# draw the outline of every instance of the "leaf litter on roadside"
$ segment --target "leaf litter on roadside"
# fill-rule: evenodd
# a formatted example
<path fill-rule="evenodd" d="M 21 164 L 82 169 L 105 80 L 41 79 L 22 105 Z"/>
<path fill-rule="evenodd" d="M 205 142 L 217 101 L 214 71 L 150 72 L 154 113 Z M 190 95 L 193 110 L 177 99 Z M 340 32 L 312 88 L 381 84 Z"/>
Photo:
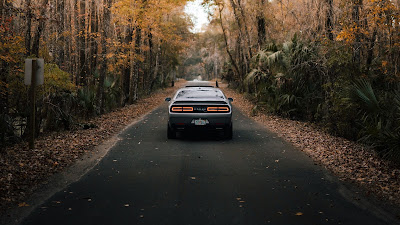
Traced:
<path fill-rule="evenodd" d="M 70 130 L 55 132 L 42 135 L 36 141 L 35 149 L 30 150 L 25 142 L 5 148 L 0 155 L 0 211 L 20 206 L 21 202 L 23 202 L 53 174 L 60 172 L 82 158 L 83 155 L 94 153 L 95 147 L 114 135 L 130 124 L 136 119 L 163 103 L 166 96 L 170 96 L 185 82 L 177 82 L 175 87 L 157 91 L 150 96 L 143 99 L 138 100 L 135 104 L 124 107 L 83 122 L 94 125 L 87 129 L 83 129 L 79 125 Z"/>
<path fill-rule="evenodd" d="M 390 163 L 382 159 L 370 149 L 360 144 L 338 137 L 332 136 L 312 123 L 296 121 L 275 116 L 261 111 L 255 114 L 252 109 L 256 106 L 241 94 L 233 90 L 226 87 L 221 87 L 226 95 L 235 99 L 233 105 L 246 115 L 263 124 L 269 129 L 285 140 L 292 143 L 296 147 L 307 154 L 315 161 L 317 165 L 323 165 L 337 175 L 340 180 L 350 181 L 362 187 L 368 195 L 372 193 L 396 205 L 400 209 L 400 170 Z M 274 162 L 278 163 L 279 159 Z"/>

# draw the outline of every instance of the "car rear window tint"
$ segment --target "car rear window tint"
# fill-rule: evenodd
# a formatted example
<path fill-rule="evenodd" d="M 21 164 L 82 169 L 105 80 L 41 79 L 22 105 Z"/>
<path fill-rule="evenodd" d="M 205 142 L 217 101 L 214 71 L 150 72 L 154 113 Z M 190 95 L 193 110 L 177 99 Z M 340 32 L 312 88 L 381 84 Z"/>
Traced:
<path fill-rule="evenodd" d="M 187 90 L 182 90 L 177 94 L 176 99 L 198 99 L 207 98 L 224 99 L 224 96 L 221 91 L 217 90 L 209 89 L 203 89 L 193 90 L 185 89 Z"/>

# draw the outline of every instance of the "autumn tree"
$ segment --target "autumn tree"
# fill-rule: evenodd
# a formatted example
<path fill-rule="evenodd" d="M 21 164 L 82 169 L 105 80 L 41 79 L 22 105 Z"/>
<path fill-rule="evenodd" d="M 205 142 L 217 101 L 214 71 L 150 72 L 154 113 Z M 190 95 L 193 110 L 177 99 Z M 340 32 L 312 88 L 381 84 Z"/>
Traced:
<path fill-rule="evenodd" d="M 186 40 L 190 35 L 190 22 L 182 11 L 187 0 L 143 0 L 139 1 L 129 0 L 17 0 L 13 1 L 0 1 L 0 59 L 1 85 L 0 121 L 1 127 L 9 127 L 9 131 L 1 133 L 3 140 L 17 136 L 24 137 L 27 114 L 25 107 L 27 103 L 26 94 L 27 89 L 23 84 L 23 57 L 40 57 L 45 59 L 45 85 L 41 87 L 38 96 L 38 129 L 45 131 L 63 128 L 69 130 L 75 119 L 92 116 L 135 101 L 157 88 L 163 87 L 175 75 L 180 59 L 180 54 L 186 45 Z M 14 124 L 21 124 L 17 133 Z"/>

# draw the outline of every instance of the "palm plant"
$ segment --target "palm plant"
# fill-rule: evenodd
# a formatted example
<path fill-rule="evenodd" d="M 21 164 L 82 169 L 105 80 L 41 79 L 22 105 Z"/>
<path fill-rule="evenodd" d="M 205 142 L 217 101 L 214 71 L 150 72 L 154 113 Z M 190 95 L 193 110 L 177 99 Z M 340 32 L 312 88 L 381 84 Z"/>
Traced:
<path fill-rule="evenodd" d="M 104 81 L 104 94 L 105 106 L 110 110 L 113 108 L 117 107 L 117 99 L 119 99 L 120 92 L 119 90 L 118 83 L 118 79 L 114 78 L 115 77 L 110 75 L 106 77 Z"/>
<path fill-rule="evenodd" d="M 386 93 L 386 97 L 379 101 L 379 99 L 376 95 L 372 87 L 371 83 L 364 79 L 354 81 L 352 88 L 352 97 L 355 102 L 357 102 L 360 107 L 359 113 L 361 118 L 359 122 L 361 126 L 361 130 L 359 134 L 360 138 L 359 140 L 370 145 L 380 151 L 383 157 L 394 157 L 399 158 L 400 154 L 400 93 L 398 90 L 393 93 Z M 384 102 L 389 102 L 394 98 L 393 102 L 385 107 L 382 106 Z"/>

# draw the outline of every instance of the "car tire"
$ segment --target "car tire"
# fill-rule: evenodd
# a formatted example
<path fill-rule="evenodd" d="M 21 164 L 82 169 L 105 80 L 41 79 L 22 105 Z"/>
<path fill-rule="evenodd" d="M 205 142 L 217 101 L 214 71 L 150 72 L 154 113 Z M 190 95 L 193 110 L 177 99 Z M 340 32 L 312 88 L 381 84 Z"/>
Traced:
<path fill-rule="evenodd" d="M 176 132 L 171 128 L 170 127 L 168 124 L 167 128 L 168 126 L 167 131 L 167 138 L 170 139 L 175 139 L 176 137 Z"/>
<path fill-rule="evenodd" d="M 233 128 L 232 123 L 225 131 L 225 137 L 227 140 L 231 140 L 233 137 Z"/>

